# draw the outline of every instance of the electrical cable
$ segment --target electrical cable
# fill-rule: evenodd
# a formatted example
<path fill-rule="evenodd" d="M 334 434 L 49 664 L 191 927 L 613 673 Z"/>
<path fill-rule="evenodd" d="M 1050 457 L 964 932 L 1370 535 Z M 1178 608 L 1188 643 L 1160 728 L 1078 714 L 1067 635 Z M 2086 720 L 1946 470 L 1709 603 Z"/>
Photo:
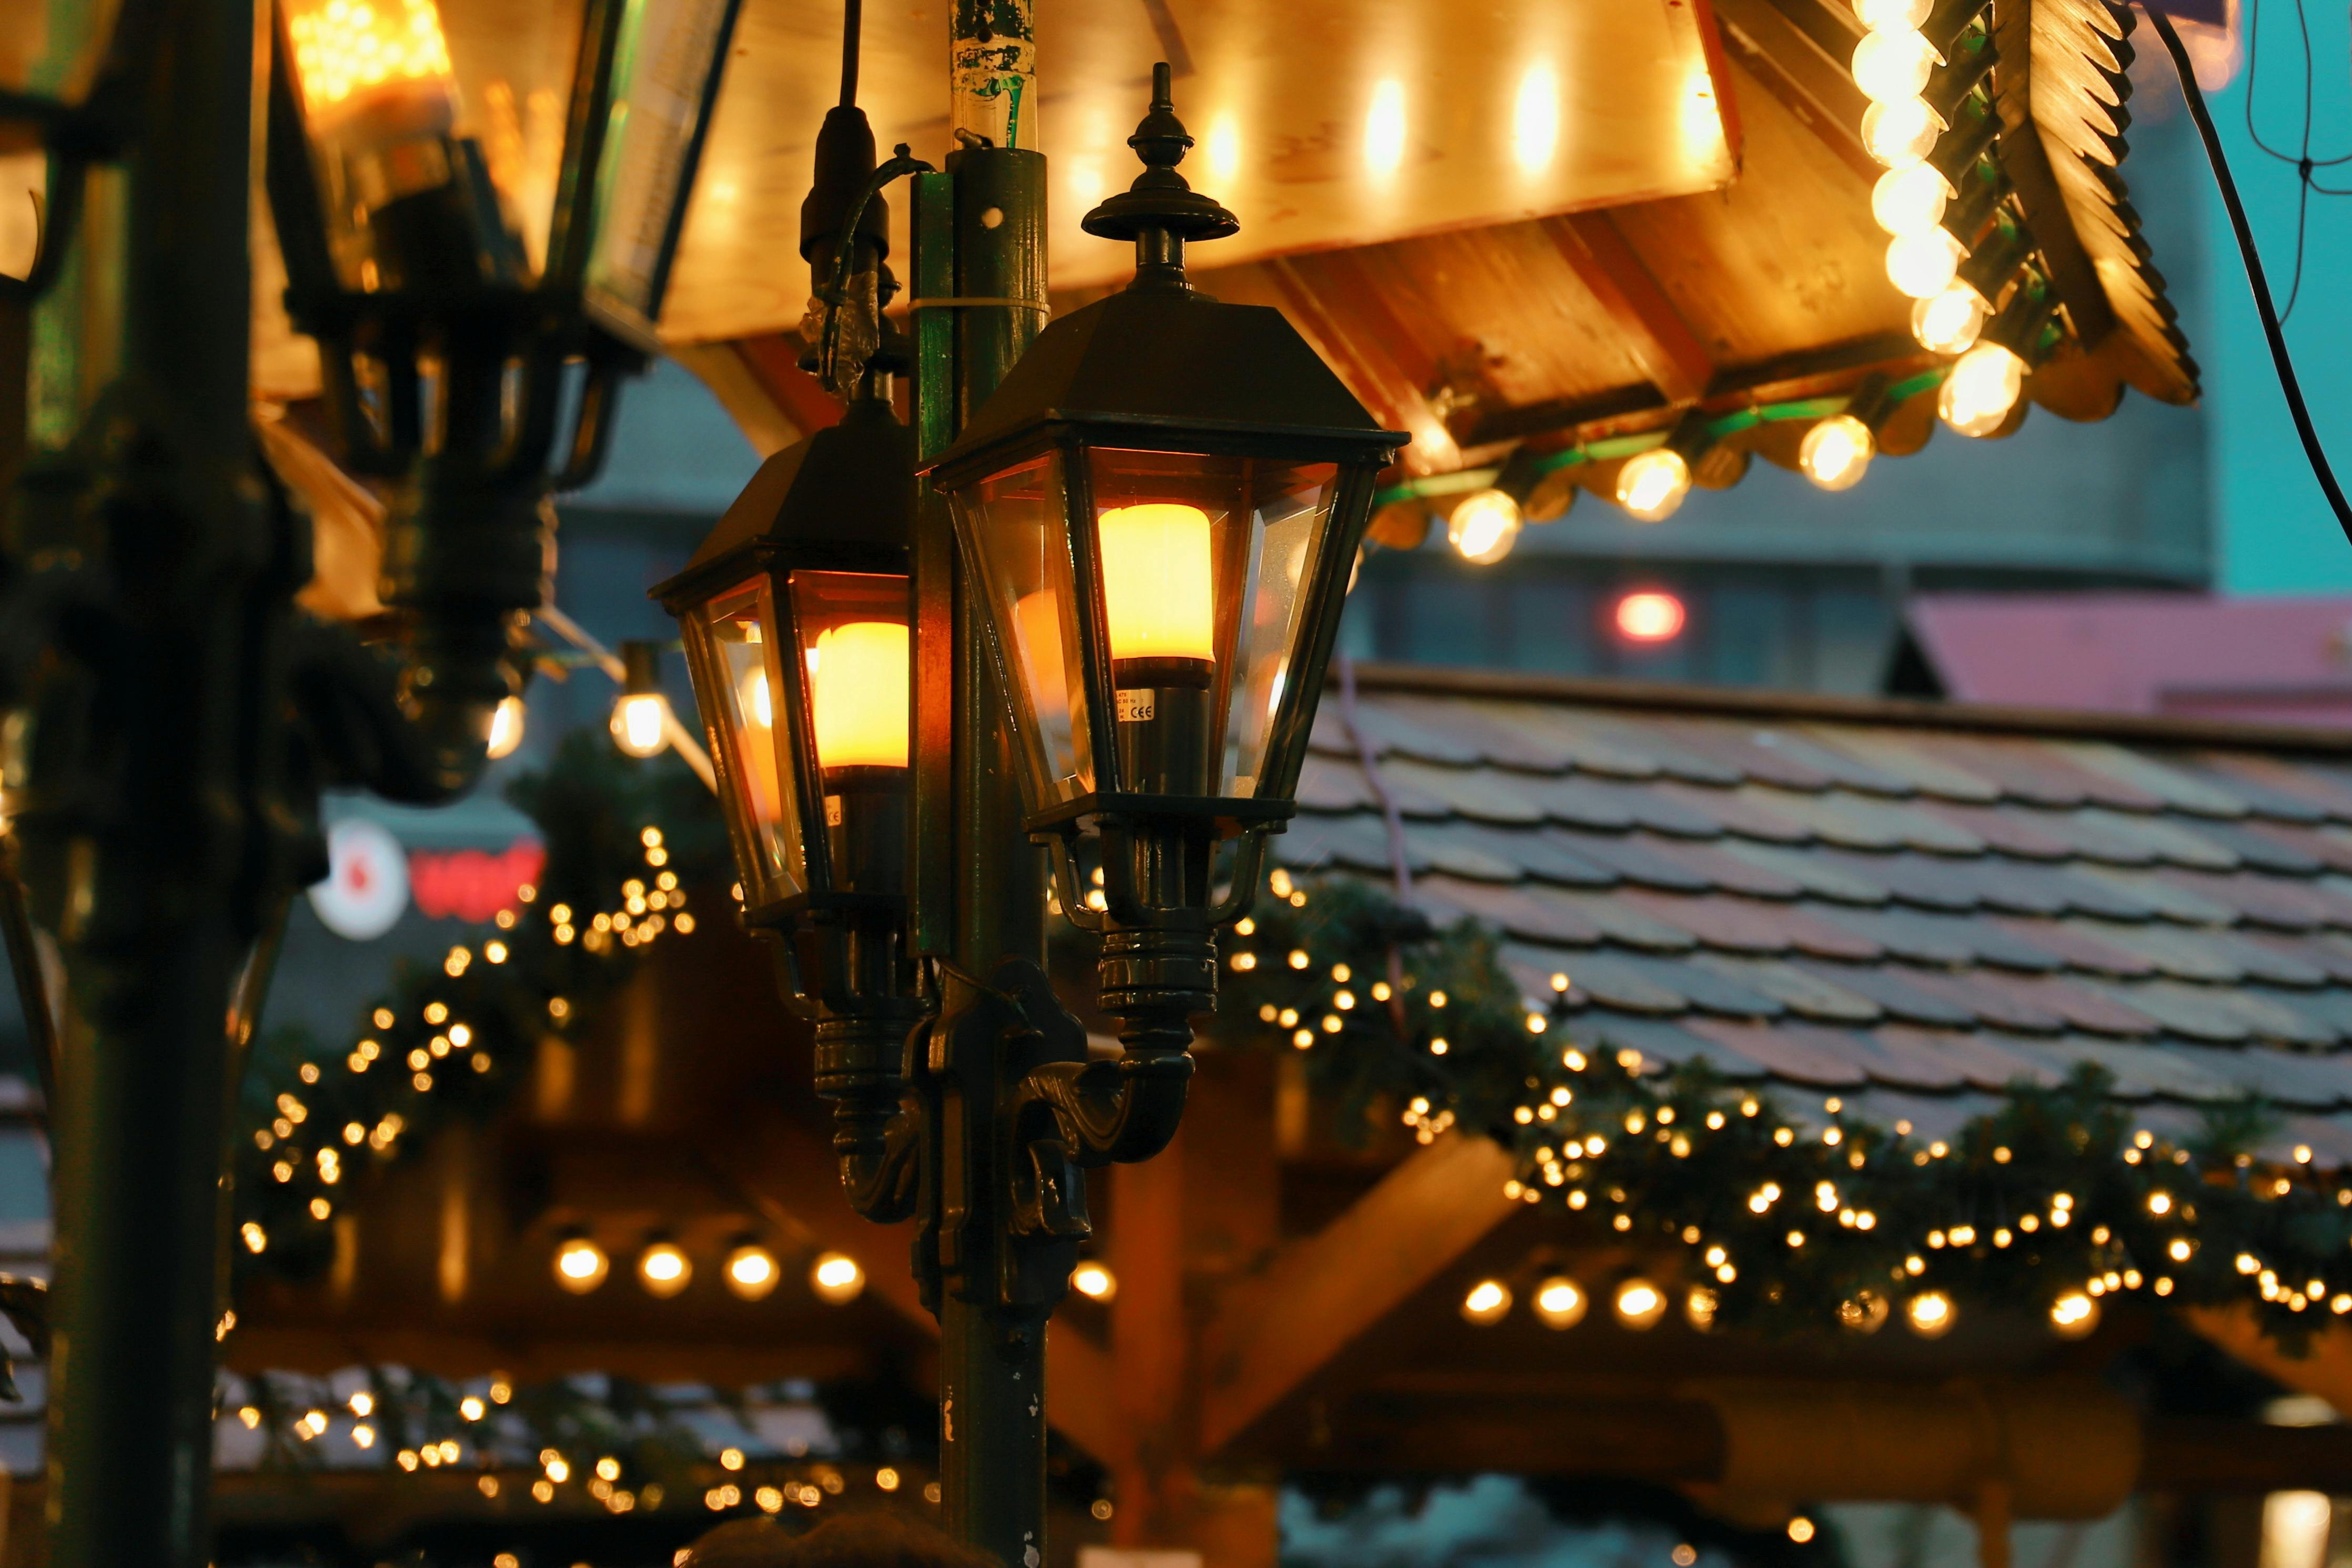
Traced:
<path fill-rule="evenodd" d="M 858 84 L 862 23 L 862 0 L 845 0 L 842 50 L 841 80 L 839 102 L 842 107 L 855 107 Z"/>
<path fill-rule="evenodd" d="M 2188 55 L 2167 15 L 2151 5 L 2147 14 L 2171 57 L 2190 115 L 2198 129 L 2231 220 L 2279 382 L 2310 465 L 2347 540 L 2352 540 L 2352 505 L 2348 505 L 2318 437 L 2291 360 L 2241 196 L 2231 174 L 2220 139 Z"/>

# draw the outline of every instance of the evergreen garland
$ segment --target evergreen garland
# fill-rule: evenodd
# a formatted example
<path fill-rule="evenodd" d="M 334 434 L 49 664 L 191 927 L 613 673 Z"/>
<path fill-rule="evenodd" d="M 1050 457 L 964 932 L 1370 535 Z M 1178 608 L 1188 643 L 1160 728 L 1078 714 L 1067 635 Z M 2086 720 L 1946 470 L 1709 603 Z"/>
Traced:
<path fill-rule="evenodd" d="M 454 946 L 438 965 L 404 964 L 347 1043 L 329 1050 L 299 1028 L 268 1031 L 243 1077 L 233 1159 L 235 1254 L 239 1279 L 263 1270 L 299 1278 L 318 1272 L 332 1257 L 332 1220 L 362 1182 L 454 1117 L 487 1118 L 504 1104 L 543 1035 L 579 1032 L 633 971 L 636 956 L 666 932 L 693 930 L 686 883 L 706 888 L 728 880 L 728 852 L 714 802 L 694 776 L 671 754 L 644 763 L 620 755 L 597 729 L 568 735 L 548 769 L 518 779 L 507 794 L 538 826 L 547 851 L 540 881 L 478 940 Z"/>
<path fill-rule="evenodd" d="M 1497 936 L 1467 918 L 1443 931 L 1363 882 L 1335 876 L 1307 885 L 1276 870 L 1255 913 L 1226 938 L 1220 1035 L 1301 1056 L 1311 1084 L 1359 1130 L 1395 1116 L 1424 1145 L 1454 1128 L 1495 1139 L 1517 1163 L 1504 1193 L 1641 1244 L 1680 1270 L 1693 1322 L 1874 1332 L 1894 1315 L 1931 1338 L 1966 1314 L 2027 1308 L 2070 1337 L 2095 1327 L 2101 1298 L 2117 1293 L 2174 1304 L 2252 1305 L 2273 1337 L 2294 1350 L 2315 1324 L 2352 1312 L 2352 1189 L 2339 1173 L 2259 1160 L 2251 1152 L 2273 1121 L 2255 1099 L 2209 1109 L 2199 1135 L 2175 1143 L 2137 1128 L 2103 1072 L 2088 1067 L 2060 1085 L 2011 1084 L 2002 1105 L 1940 1142 L 1866 1122 L 1832 1095 L 1817 1115 L 1790 1113 L 1785 1088 L 1745 1088 L 1696 1063 L 1664 1071 L 1635 1051 L 1602 1050 L 1577 1025 L 1565 975 L 1553 977 L 1555 997 L 1532 1011 L 1501 963 Z M 1465 1312 L 1480 1322 L 1508 1308 L 1510 1281 L 1502 1282 Z M 1553 1306 L 1580 1308 L 1581 1295 L 1553 1294 Z"/>

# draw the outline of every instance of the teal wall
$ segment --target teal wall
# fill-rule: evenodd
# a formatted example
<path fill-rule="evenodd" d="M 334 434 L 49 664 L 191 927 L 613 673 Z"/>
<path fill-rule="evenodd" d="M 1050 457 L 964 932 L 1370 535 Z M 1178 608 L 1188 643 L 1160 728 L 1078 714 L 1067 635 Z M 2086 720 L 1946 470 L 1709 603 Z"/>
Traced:
<path fill-rule="evenodd" d="M 2200 181 L 2210 283 L 2205 298 L 2184 307 L 2185 324 L 2204 372 L 2214 518 L 2221 545 L 2220 588 L 2236 594 L 2352 591 L 2352 552 L 2308 469 L 2269 358 L 2222 201 L 2208 172 Z M 2301 300 L 2286 325 L 2288 342 L 2317 427 L 2339 471 L 2352 478 L 2352 200 L 2311 198 Z M 2281 308 L 2293 270 L 2297 183 L 2294 168 L 2258 154 L 2246 131 L 2247 74 L 2242 66 L 2235 82 L 2210 100 Z M 2313 150 L 2320 157 L 2352 152 L 2352 30 L 2342 7 L 2306 3 L 2312 62 Z M 2256 121 L 2271 146 L 2296 152 L 2305 78 L 2294 9 L 2276 3 L 2263 9 L 2254 82 Z M 2327 183 L 2352 189 L 2352 163 L 2318 174 Z M 2160 53 L 2161 43 L 2145 25 L 2133 42 L 2145 53 Z"/>

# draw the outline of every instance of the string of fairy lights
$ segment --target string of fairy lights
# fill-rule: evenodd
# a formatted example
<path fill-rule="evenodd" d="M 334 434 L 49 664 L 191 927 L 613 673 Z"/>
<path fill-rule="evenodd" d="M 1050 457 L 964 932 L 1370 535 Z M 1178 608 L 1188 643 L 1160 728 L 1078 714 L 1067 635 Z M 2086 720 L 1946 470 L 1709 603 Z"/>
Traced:
<path fill-rule="evenodd" d="M 1801 1107 L 1690 1064 L 1676 1068 L 1597 1042 L 1580 1024 L 1570 975 L 1552 974 L 1549 997 L 1525 998 L 1501 962 L 1498 936 L 1470 920 L 1440 931 L 1367 883 L 1337 876 L 1308 886 L 1277 869 L 1259 915 L 1236 925 L 1226 953 L 1229 1019 L 1255 1019 L 1255 1042 L 1292 1053 L 1341 1109 L 1339 1128 L 1401 1124 L 1421 1144 L 1465 1131 L 1493 1137 L 1517 1159 L 1505 1197 L 1557 1212 L 1573 1234 L 1621 1239 L 1643 1259 L 1594 1281 L 1542 1264 L 1472 1283 L 1460 1306 L 1472 1323 L 1499 1322 L 1523 1297 L 1549 1327 L 1572 1328 L 1597 1293 L 1627 1329 L 1654 1327 L 1679 1299 L 1687 1322 L 1874 1332 L 1895 1317 L 1919 1337 L 1938 1338 L 1969 1315 L 2032 1310 L 2060 1336 L 2089 1334 L 2113 1298 L 2200 1305 L 2249 1303 L 2290 1344 L 2324 1320 L 2352 1313 L 2352 1187 L 2298 1145 L 2288 1158 L 2259 1158 L 2270 1125 L 2252 1101 L 2213 1108 L 2190 1136 L 2142 1126 L 2095 1070 L 2051 1086 L 2013 1084 L 1994 1109 L 1932 1136 L 1901 1118 L 1882 1125 L 1840 1096 Z"/>

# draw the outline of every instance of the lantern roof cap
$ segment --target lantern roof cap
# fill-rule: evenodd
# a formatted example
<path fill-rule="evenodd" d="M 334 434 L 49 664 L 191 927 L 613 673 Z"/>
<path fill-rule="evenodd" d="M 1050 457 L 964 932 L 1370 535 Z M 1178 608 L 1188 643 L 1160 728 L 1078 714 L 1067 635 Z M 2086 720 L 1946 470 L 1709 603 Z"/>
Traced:
<path fill-rule="evenodd" d="M 1053 425 L 1114 426 L 1121 442 L 1159 438 L 1180 446 L 1286 444 L 1367 449 L 1385 461 L 1410 440 L 1405 434 L 1385 430 L 1276 308 L 1224 303 L 1186 288 L 1140 287 L 1121 291 L 1055 320 L 1043 331 L 953 444 L 924 469 L 953 473 L 971 465 L 976 457 Z"/>
<path fill-rule="evenodd" d="M 914 436 L 882 401 L 863 398 L 851 403 L 841 422 L 768 457 L 680 571 L 651 592 L 672 610 L 706 591 L 716 577 L 740 571 L 746 560 L 791 554 L 791 564 L 846 570 L 908 572 L 915 520 Z"/>

